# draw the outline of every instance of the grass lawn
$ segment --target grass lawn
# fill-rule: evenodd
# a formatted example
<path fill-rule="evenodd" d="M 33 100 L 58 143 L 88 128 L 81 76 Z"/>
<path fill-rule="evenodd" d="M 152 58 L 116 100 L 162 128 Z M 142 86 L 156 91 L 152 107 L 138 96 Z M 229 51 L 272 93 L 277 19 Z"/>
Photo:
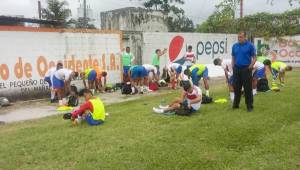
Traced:
<path fill-rule="evenodd" d="M 229 103 L 225 104 L 215 104 L 203 105 L 200 111 L 190 117 L 168 116 L 152 113 L 152 107 L 158 105 L 162 99 L 169 101 L 180 92 L 175 92 L 171 95 L 145 97 L 139 100 L 107 106 L 107 111 L 110 115 L 104 125 L 97 127 L 90 127 L 86 125 L 75 127 L 68 122 L 62 120 L 62 116 L 55 116 L 47 118 L 0 126 L 0 169 L 277 169 L 300 169 L 300 69 L 287 74 L 287 85 L 278 93 L 272 92 L 255 95 L 254 113 L 247 113 L 243 98 L 240 110 L 232 110 Z M 212 86 L 211 93 L 215 99 L 227 97 L 227 88 L 224 84 L 217 86 Z"/>

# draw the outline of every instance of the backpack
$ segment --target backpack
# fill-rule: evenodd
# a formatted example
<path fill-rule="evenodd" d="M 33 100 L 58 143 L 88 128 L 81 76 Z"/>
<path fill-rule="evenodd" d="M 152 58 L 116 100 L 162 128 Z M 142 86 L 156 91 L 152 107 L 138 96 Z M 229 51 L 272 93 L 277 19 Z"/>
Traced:
<path fill-rule="evenodd" d="M 132 90 L 131 85 L 128 81 L 126 84 L 124 84 L 121 90 L 121 93 L 127 95 L 132 93 Z"/>
<path fill-rule="evenodd" d="M 175 114 L 181 116 L 190 116 L 192 113 L 191 114 L 190 110 L 187 105 L 183 104 L 182 104 L 179 109 L 177 109 L 175 110 Z"/>
<path fill-rule="evenodd" d="M 150 82 L 149 85 L 149 89 L 153 91 L 157 91 L 158 89 L 158 84 L 155 82 Z"/>
<path fill-rule="evenodd" d="M 74 96 L 72 95 L 68 97 L 68 106 L 73 107 L 74 107 L 78 106 L 79 102 L 79 100 L 77 96 Z"/>
<path fill-rule="evenodd" d="M 207 96 L 203 94 L 202 97 L 202 102 L 200 103 L 204 104 L 208 104 L 213 102 L 213 99 L 212 98 Z"/>
<path fill-rule="evenodd" d="M 185 104 L 185 102 L 181 104 L 179 109 L 177 109 L 175 110 L 175 114 L 181 116 L 190 116 L 192 114 L 187 104 L 187 101 Z"/>
<path fill-rule="evenodd" d="M 68 96 L 68 106 L 73 107 L 75 107 L 79 105 L 79 101 L 78 96 L 79 93 L 77 87 L 75 85 L 71 85 L 70 87 L 71 93 L 70 91 L 70 96 Z"/>
<path fill-rule="evenodd" d="M 257 91 L 261 92 L 265 92 L 270 90 L 268 83 L 268 80 L 263 78 L 263 79 L 258 80 L 257 85 Z"/>

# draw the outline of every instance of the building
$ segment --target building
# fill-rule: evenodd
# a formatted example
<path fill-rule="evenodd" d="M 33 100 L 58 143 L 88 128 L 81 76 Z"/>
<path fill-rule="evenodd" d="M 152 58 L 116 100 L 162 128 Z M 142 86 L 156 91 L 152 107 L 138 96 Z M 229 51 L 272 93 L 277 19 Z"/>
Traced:
<path fill-rule="evenodd" d="M 159 11 L 155 11 L 142 8 L 128 7 L 127 8 L 123 8 L 105 12 L 100 12 L 101 24 L 101 29 L 106 30 L 119 30 L 123 31 L 123 41 L 124 47 L 129 46 L 132 52 L 136 58 L 137 62 L 136 64 L 142 64 L 142 54 L 143 38 L 142 36 L 143 32 L 168 32 L 167 19 L 166 15 Z"/>
<path fill-rule="evenodd" d="M 163 12 L 158 11 L 148 10 L 143 8 L 127 7 L 128 8 L 123 8 L 105 12 L 101 12 L 101 29 L 112 30 L 132 31 L 153 32 L 168 32 L 167 20 L 167 16 L 162 13 Z"/>

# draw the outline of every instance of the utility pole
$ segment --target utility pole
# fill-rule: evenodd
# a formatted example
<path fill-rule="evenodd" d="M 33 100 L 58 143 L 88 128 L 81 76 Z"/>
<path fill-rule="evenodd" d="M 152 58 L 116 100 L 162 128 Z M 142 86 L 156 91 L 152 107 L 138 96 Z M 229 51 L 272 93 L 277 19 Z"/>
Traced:
<path fill-rule="evenodd" d="M 84 8 L 83 6 L 84 10 L 83 12 L 84 14 L 84 18 L 83 16 L 84 20 L 84 28 L 87 28 L 87 7 L 86 0 L 83 0 L 83 4 Z"/>
<path fill-rule="evenodd" d="M 42 10 L 41 7 L 41 3 L 42 2 L 38 1 L 38 13 L 40 21 L 42 16 L 41 15 Z"/>
<path fill-rule="evenodd" d="M 243 0 L 240 0 L 240 18 L 243 18 Z"/>

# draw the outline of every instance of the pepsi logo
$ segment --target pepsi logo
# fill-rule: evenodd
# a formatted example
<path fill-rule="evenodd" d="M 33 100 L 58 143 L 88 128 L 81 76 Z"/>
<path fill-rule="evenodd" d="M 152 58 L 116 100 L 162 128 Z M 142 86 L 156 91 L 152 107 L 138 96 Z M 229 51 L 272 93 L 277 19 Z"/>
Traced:
<path fill-rule="evenodd" d="M 181 36 L 178 36 L 174 37 L 170 43 L 169 48 L 169 58 L 172 63 L 179 55 L 183 47 L 184 42 L 184 38 Z"/>

